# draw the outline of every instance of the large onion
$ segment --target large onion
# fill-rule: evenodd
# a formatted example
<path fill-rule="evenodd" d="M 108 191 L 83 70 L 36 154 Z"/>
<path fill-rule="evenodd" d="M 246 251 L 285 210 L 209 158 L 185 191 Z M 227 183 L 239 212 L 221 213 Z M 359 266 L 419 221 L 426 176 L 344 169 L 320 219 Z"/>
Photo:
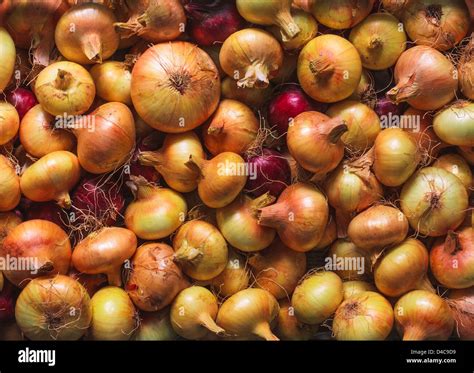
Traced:
<path fill-rule="evenodd" d="M 226 266 L 222 272 L 216 277 L 210 280 L 211 287 L 216 295 L 224 297 L 228 297 L 236 293 L 249 287 L 250 277 L 250 271 L 247 265 L 246 259 L 230 248 L 228 250 L 228 261 Z"/>
<path fill-rule="evenodd" d="M 444 154 L 437 159 L 433 164 L 433 167 L 442 168 L 458 177 L 466 188 L 468 190 L 474 186 L 473 175 L 470 167 L 468 163 L 461 155 L 455 154 Z"/>
<path fill-rule="evenodd" d="M 450 107 L 438 112 L 433 121 L 433 127 L 436 134 L 440 139 L 451 145 L 466 146 L 474 146 L 474 103 L 467 101 L 458 101 L 451 105 Z"/>
<path fill-rule="evenodd" d="M 310 6 L 310 10 L 319 22 L 328 27 L 334 29 L 343 29 L 350 28 L 356 25 L 369 15 L 372 9 L 375 1 L 373 0 L 360 0 L 356 1 L 346 0 L 315 0 Z"/>
<path fill-rule="evenodd" d="M 325 269 L 335 272 L 343 280 L 362 280 L 371 276 L 371 269 L 370 262 L 367 257 L 367 253 L 356 246 L 348 240 L 344 239 L 337 239 L 332 245 L 325 258 Z"/>

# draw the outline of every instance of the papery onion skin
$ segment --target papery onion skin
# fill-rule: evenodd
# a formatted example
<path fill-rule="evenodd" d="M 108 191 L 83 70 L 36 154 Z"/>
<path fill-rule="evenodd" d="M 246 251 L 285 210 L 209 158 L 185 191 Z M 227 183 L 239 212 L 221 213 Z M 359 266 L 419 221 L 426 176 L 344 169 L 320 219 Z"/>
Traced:
<path fill-rule="evenodd" d="M 300 31 L 294 37 L 290 39 L 284 38 L 278 27 L 274 26 L 270 30 L 275 37 L 281 42 L 285 50 L 297 50 L 302 48 L 311 40 L 317 35 L 318 29 L 318 25 L 316 21 L 311 14 L 300 10 L 292 10 L 291 13 L 294 22 L 298 27 Z"/>
<path fill-rule="evenodd" d="M 325 268 L 335 273 L 343 280 L 361 280 L 371 277 L 371 273 L 370 262 L 367 257 L 367 253 L 356 246 L 348 240 L 344 239 L 337 239 L 332 245 L 325 258 Z M 338 266 L 338 261 L 340 261 L 342 265 Z"/>
<path fill-rule="evenodd" d="M 161 311 L 150 313 L 151 312 L 141 313 L 140 318 L 139 327 L 135 332 L 132 339 L 138 341 L 163 341 L 176 340 L 179 338 L 172 327 L 169 313 L 169 309 L 166 308 Z"/>
<path fill-rule="evenodd" d="M 288 300 L 280 301 L 280 309 L 277 321 L 277 325 L 275 333 L 281 340 L 293 340 L 297 341 L 306 340 L 310 340 L 318 330 L 318 326 L 312 325 L 307 325 L 302 323 L 298 321 L 294 313 L 294 310 L 291 304 Z"/>
<path fill-rule="evenodd" d="M 78 281 L 63 275 L 43 277 L 32 280 L 21 292 L 16 304 L 15 311 L 16 322 L 28 339 L 41 341 L 50 340 L 78 340 L 85 334 L 91 322 L 92 316 L 92 310 L 90 298 L 85 288 Z"/>
<path fill-rule="evenodd" d="M 474 312 L 474 287 L 458 290 L 450 290 L 449 295 L 448 302 L 453 312 L 456 323 L 455 329 L 457 334 L 461 340 L 474 340 L 474 320 L 473 316 Z"/>
<path fill-rule="evenodd" d="M 473 185 L 473 175 L 469 165 L 465 159 L 461 156 L 457 154 L 445 154 L 436 159 L 437 160 L 433 163 L 433 167 L 442 168 L 458 177 L 466 188 L 469 190 Z"/>
<path fill-rule="evenodd" d="M 90 71 L 90 73 L 95 83 L 98 96 L 109 102 L 120 102 L 127 105 L 132 105 L 130 93 L 131 85 L 131 68 L 126 63 L 117 61 L 107 61 L 101 64 L 94 65 Z"/>
<path fill-rule="evenodd" d="M 458 66 L 459 80 L 460 89 L 464 96 L 470 100 L 474 100 L 474 35 L 471 35 L 471 39 L 467 45 L 463 50 Z"/>
<path fill-rule="evenodd" d="M 433 128 L 437 136 L 446 143 L 453 145 L 469 147 L 470 146 L 474 146 L 474 103 L 467 101 L 458 101 L 451 105 L 450 107 L 438 112 L 433 121 Z"/>
<path fill-rule="evenodd" d="M 16 55 L 15 46 L 13 40 L 7 31 L 2 27 L 0 27 L 0 54 L 1 58 L 0 63 L 0 93 L 7 87 L 9 83 L 14 70 Z"/>
<path fill-rule="evenodd" d="M 179 133 L 188 131 L 197 127 L 210 117 L 218 105 L 220 93 L 220 80 L 218 71 L 210 57 L 203 51 L 197 47 L 187 42 L 170 42 L 156 45 L 148 49 L 139 59 L 135 65 L 132 72 L 131 98 L 135 108 L 140 116 L 148 124 L 154 128 L 167 133 Z"/>
<path fill-rule="evenodd" d="M 3 212 L 5 213 L 0 213 L 0 250 L 1 248 L 4 240 L 11 231 L 16 227 L 22 223 L 22 219 L 16 214 L 13 212 Z M 1 275 L 2 279 L 4 278 L 3 274 Z"/>
<path fill-rule="evenodd" d="M 13 105 L 7 102 L 0 102 L 0 145 L 4 145 L 8 143 L 14 139 L 18 131 L 20 124 L 20 120 L 19 115 L 17 111 Z"/>
<path fill-rule="evenodd" d="M 333 216 L 331 215 L 330 215 L 323 235 L 321 239 L 318 243 L 313 249 L 315 251 L 321 251 L 321 250 L 326 248 L 334 242 L 337 238 L 337 227 L 336 222 Z"/>
<path fill-rule="evenodd" d="M 348 0 L 319 0 L 312 3 L 310 10 L 311 12 L 320 23 L 330 28 L 338 30 L 343 29 L 350 28 L 356 25 L 369 15 L 372 9 L 375 1 L 373 0 L 364 0 L 355 2 Z"/>
<path fill-rule="evenodd" d="M 219 296 L 228 297 L 236 293 L 249 287 L 250 277 L 249 270 L 247 266 L 246 258 L 235 252 L 236 251 L 228 247 L 228 262 L 225 268 L 218 276 L 210 280 L 212 291 Z"/>
<path fill-rule="evenodd" d="M 468 195 L 466 189 L 460 180 L 451 173 L 440 168 L 432 167 L 427 167 L 419 171 L 408 180 L 403 186 L 400 197 L 402 211 L 406 216 L 412 228 L 424 235 L 436 237 L 444 235 L 450 230 L 456 229 L 463 222 L 468 206 Z"/>
<path fill-rule="evenodd" d="M 0 212 L 10 211 L 16 207 L 20 201 L 21 195 L 20 183 L 20 179 L 16 172 L 16 170 L 14 166 L 10 160 L 4 156 L 0 154 Z"/>
<path fill-rule="evenodd" d="M 368 282 L 356 280 L 354 281 L 345 281 L 343 284 L 344 300 L 346 300 L 353 296 L 355 296 L 365 292 L 368 291 L 376 292 L 377 290 L 374 285 Z"/>
<path fill-rule="evenodd" d="M 353 296 L 346 300 L 341 304 L 336 312 L 333 322 L 333 330 L 336 340 L 385 340 L 391 332 L 394 321 L 394 316 L 391 304 L 382 296 L 375 292 L 368 291 Z"/>
<path fill-rule="evenodd" d="M 435 294 L 424 290 L 415 290 L 401 297 L 394 306 L 395 324 L 399 333 L 403 336 L 403 340 L 409 340 L 413 341 L 422 340 L 447 340 L 452 333 L 454 325 L 454 320 L 450 309 L 447 302 Z"/>

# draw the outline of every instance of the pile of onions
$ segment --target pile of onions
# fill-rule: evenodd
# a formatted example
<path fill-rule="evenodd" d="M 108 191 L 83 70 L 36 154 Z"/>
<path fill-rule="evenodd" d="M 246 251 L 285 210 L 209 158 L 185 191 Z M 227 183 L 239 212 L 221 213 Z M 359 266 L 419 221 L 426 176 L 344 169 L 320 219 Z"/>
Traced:
<path fill-rule="evenodd" d="M 99 274 L 103 273 L 107 275 L 109 284 L 116 286 L 121 286 L 121 272 L 122 266 L 126 260 L 130 258 L 135 252 L 137 247 L 137 240 L 135 234 L 128 229 L 117 227 L 107 227 L 95 232 L 91 233 L 74 248 L 72 259 L 72 264 L 78 271 L 88 274 Z"/>
<path fill-rule="evenodd" d="M 276 233 L 274 229 L 260 225 L 258 221 L 258 209 L 263 208 L 274 202 L 275 198 L 267 194 L 261 196 L 253 199 L 246 195 L 242 194 L 235 199 L 232 203 L 216 210 L 216 219 L 218 227 L 227 241 L 234 247 L 244 252 L 253 252 L 261 250 L 269 246 L 274 240 Z"/>
<path fill-rule="evenodd" d="M 316 21 L 311 14 L 300 10 L 292 10 L 291 15 L 293 19 L 294 23 L 299 28 L 299 32 L 293 37 L 289 39 L 285 37 L 283 33 L 280 32 L 279 28 L 275 26 L 270 29 L 272 33 L 282 44 L 282 45 L 285 50 L 297 50 L 302 48 L 311 40 L 317 35 L 318 29 L 318 25 Z"/>
<path fill-rule="evenodd" d="M 265 250 L 249 258 L 249 263 L 255 277 L 255 286 L 265 290 L 272 294 L 276 299 L 289 298 L 296 287 L 300 278 L 306 273 L 306 255 L 292 250 L 285 246 L 280 240 L 276 240 L 272 245 Z"/>
<path fill-rule="evenodd" d="M 279 305 L 276 299 L 267 291 L 260 289 L 248 288 L 233 295 L 224 302 L 219 309 L 216 322 L 220 326 L 225 329 L 226 333 L 241 337 L 248 338 L 255 336 L 262 338 L 268 341 L 274 341 L 279 339 L 271 331 L 271 323 L 278 317 L 279 309 Z"/>
<path fill-rule="evenodd" d="M 136 329 L 138 323 L 136 310 L 132 302 L 126 292 L 121 288 L 112 286 L 108 286 L 95 293 L 91 300 L 92 312 L 92 324 L 89 332 L 92 339 L 97 340 L 129 340 Z"/>
<path fill-rule="evenodd" d="M 0 154 L 0 212 L 8 211 L 13 209 L 17 206 L 20 201 L 21 195 L 20 183 L 20 179 L 17 174 L 14 166 L 10 160 L 4 156 Z"/>
<path fill-rule="evenodd" d="M 239 154 L 244 154 L 252 145 L 256 140 L 260 125 L 258 120 L 250 108 L 244 104 L 236 100 L 224 99 L 220 103 L 209 124 L 203 127 L 203 132 L 202 136 L 206 147 L 213 156 L 223 152 L 233 152 Z"/>
<path fill-rule="evenodd" d="M 275 330 L 275 334 L 282 340 L 296 340 L 294 341 L 310 340 L 314 336 L 318 329 L 318 325 L 307 325 L 299 322 L 294 313 L 294 310 L 291 304 L 288 300 L 281 300 L 280 303 L 280 309 L 277 321 L 277 326 Z"/>
<path fill-rule="evenodd" d="M 229 152 L 223 152 L 208 160 L 190 157 L 186 165 L 191 170 L 198 173 L 199 177 L 198 182 L 198 194 L 204 204 L 209 207 L 214 208 L 218 208 L 223 207 L 229 204 L 235 199 L 245 186 L 249 172 L 248 166 L 242 157 L 235 153 Z"/>
<path fill-rule="evenodd" d="M 407 38 L 405 32 L 398 19 L 388 13 L 377 13 L 370 15 L 356 27 L 352 29 L 349 38 L 359 53 L 364 67 L 373 70 L 384 70 L 394 65 L 401 54 L 405 51 Z"/>
<path fill-rule="evenodd" d="M 112 11 L 102 4 L 96 4 L 86 3 L 72 7 L 62 15 L 57 24 L 55 30 L 55 42 L 58 49 L 65 58 L 71 61 L 81 64 L 86 64 L 101 63 L 113 55 L 118 48 L 120 39 L 114 28 L 116 18 Z"/>
<path fill-rule="evenodd" d="M 343 284 L 341 278 L 334 273 L 325 271 L 323 272 L 318 272 L 307 277 L 297 286 L 292 296 L 291 303 L 297 318 L 300 322 L 312 325 L 319 324 L 331 316 L 337 309 L 343 300 Z"/>
<path fill-rule="evenodd" d="M 392 329 L 394 321 L 394 315 L 392 307 L 388 300 L 376 292 L 368 291 L 353 296 L 343 302 L 337 310 L 333 322 L 333 334 L 337 340 L 385 340 L 390 333 Z"/>
<path fill-rule="evenodd" d="M 412 228 L 423 235 L 434 236 L 441 236 L 446 234 L 450 230 L 454 230 L 461 224 L 465 217 L 468 206 L 468 195 L 466 189 L 460 180 L 451 173 L 440 168 L 432 167 L 428 167 L 420 170 L 409 180 L 403 186 L 400 197 L 401 209 L 406 216 Z"/>
<path fill-rule="evenodd" d="M 317 188 L 310 184 L 299 182 L 291 185 L 283 191 L 275 204 L 259 209 L 259 224 L 276 229 L 279 236 L 283 243 L 294 251 L 305 252 L 314 248 L 323 237 L 328 220 L 329 211 L 327 202 L 325 197 Z"/>
<path fill-rule="evenodd" d="M 228 251 L 228 261 L 226 266 L 222 272 L 216 277 L 210 280 L 211 287 L 216 294 L 223 297 L 228 297 L 236 293 L 249 287 L 250 277 L 249 271 L 247 267 L 246 259 L 240 255 L 236 253 L 233 249 L 229 248 Z"/>
<path fill-rule="evenodd" d="M 218 312 L 218 303 L 216 298 L 210 291 L 203 287 L 199 286 L 192 286 L 179 293 L 173 302 L 170 312 L 170 317 L 173 329 L 179 335 L 187 339 L 194 340 L 202 339 L 210 332 L 219 335 L 224 335 L 225 331 L 214 322 Z"/>
<path fill-rule="evenodd" d="M 359 54 L 353 45 L 348 40 L 336 35 L 328 34 L 316 37 L 312 40 L 304 47 L 299 56 L 297 69 L 298 79 L 302 87 L 307 94 L 317 101 L 329 103 L 336 102 L 347 98 L 354 92 L 358 85 L 361 78 L 362 70 L 361 60 Z"/>
<path fill-rule="evenodd" d="M 0 57 L 1 55 L 0 64 L 0 93 L 9 85 L 14 69 L 15 65 L 16 55 L 15 45 L 11 37 L 7 31 L 2 27 L 0 27 Z"/>
<path fill-rule="evenodd" d="M 471 39 L 462 52 L 458 67 L 460 89 L 464 96 L 469 99 L 474 100 L 474 35 L 471 35 Z"/>
<path fill-rule="evenodd" d="M 265 31 L 254 28 L 247 28 L 234 33 L 226 39 L 221 49 L 219 58 L 221 66 L 225 73 L 237 81 L 238 87 L 249 87 L 266 88 L 269 84 L 269 79 L 275 76 L 282 65 L 283 59 L 283 52 L 282 48 L 278 42 L 272 35 Z M 244 2 L 250 4 L 251 2 Z"/>
<path fill-rule="evenodd" d="M 143 1 L 133 1 L 130 7 L 130 19 L 126 22 L 121 22 L 114 24 L 125 39 L 136 35 L 150 42 L 157 43 L 173 40 L 177 38 L 184 31 L 186 24 L 186 16 L 182 5 L 179 0 L 164 0 L 156 1 L 147 0 Z"/>
<path fill-rule="evenodd" d="M 467 101 L 457 101 L 447 108 L 437 113 L 433 121 L 433 128 L 437 136 L 446 143 L 459 146 L 474 146 L 474 103 Z"/>
<path fill-rule="evenodd" d="M 270 97 L 272 93 L 273 89 L 272 85 L 270 83 L 266 88 L 248 87 L 239 87 L 237 81 L 230 77 L 225 77 L 222 81 L 221 87 L 222 93 L 222 97 L 228 99 L 232 99 L 240 101 L 253 108 L 258 108 L 262 106 Z"/>
<path fill-rule="evenodd" d="M 27 168 L 21 177 L 20 181 L 20 185 L 23 195 L 33 201 L 40 202 L 44 202 L 54 200 L 63 208 L 70 208 L 71 202 L 69 192 L 79 180 L 81 171 L 78 159 L 73 153 L 66 151 L 55 151 L 44 156 Z"/>
<path fill-rule="evenodd" d="M 455 324 L 451 310 L 447 302 L 434 293 L 423 290 L 415 290 L 400 298 L 394 306 L 396 328 L 403 337 L 403 340 L 413 341 L 424 340 L 447 340 L 451 335 Z"/>
<path fill-rule="evenodd" d="M 436 241 L 430 253 L 430 267 L 434 276 L 442 285 L 451 289 L 461 289 L 474 286 L 474 233 L 472 227 L 466 227 L 456 232 L 449 231 L 446 238 L 441 238 Z"/>
<path fill-rule="evenodd" d="M 113 61 L 106 61 L 105 63 L 93 66 L 90 72 L 95 84 L 98 96 L 108 102 L 120 102 L 130 106 L 132 103 L 130 94 L 131 86 L 131 65 L 125 62 Z"/>
<path fill-rule="evenodd" d="M 144 178 L 135 178 L 136 195 L 136 199 L 128 205 L 125 214 L 125 226 L 132 231 L 141 239 L 149 240 L 160 239 L 166 237 L 175 231 L 184 222 L 187 212 L 187 205 L 185 199 L 178 193 L 171 189 L 165 188 L 161 188 L 149 183 Z"/>
<path fill-rule="evenodd" d="M 375 140 L 373 151 L 373 168 L 375 175 L 380 182 L 386 186 L 396 187 L 404 184 L 415 171 L 422 157 L 418 145 L 413 137 L 408 132 L 398 128 L 389 128 L 382 131 Z"/>
<path fill-rule="evenodd" d="M 325 262 L 326 262 L 325 269 L 335 272 L 342 280 L 361 280 L 371 276 L 371 269 L 370 262 L 367 257 L 367 253 L 359 248 L 350 241 L 346 239 L 339 239 L 334 242 L 326 255 Z"/>
<path fill-rule="evenodd" d="M 179 292 L 189 286 L 188 282 L 185 278 L 180 269 L 173 261 L 174 251 L 170 246 L 160 243 L 148 243 L 139 247 L 132 259 L 132 270 L 125 288 L 133 302 L 138 308 L 144 311 L 157 311 L 162 309 L 170 304 Z"/>
<path fill-rule="evenodd" d="M 211 58 L 202 50 L 190 43 L 178 41 L 176 42 L 158 44 L 148 49 L 137 61 L 132 72 L 131 96 L 134 107 L 140 116 L 147 124 L 156 129 L 168 133 L 180 133 L 194 129 L 208 119 L 218 106 L 220 93 L 220 82 L 219 73 Z"/>
<path fill-rule="evenodd" d="M 385 295 L 391 297 L 398 297 L 412 290 L 418 289 L 435 292 L 427 276 L 429 261 L 428 249 L 419 241 L 413 238 L 409 238 L 399 244 L 391 247 L 383 252 L 382 256 L 377 260 L 374 270 L 374 276 L 375 284 L 380 292 Z"/>
<path fill-rule="evenodd" d="M 138 328 L 133 335 L 133 340 L 140 341 L 157 341 L 174 340 L 178 339 L 178 335 L 174 331 L 172 327 L 169 313 L 169 309 L 163 309 L 162 311 L 154 312 L 145 312 L 140 315 L 139 327 Z"/>
<path fill-rule="evenodd" d="M 368 282 L 356 280 L 354 281 L 345 281 L 343 284 L 344 300 L 346 300 L 352 297 L 368 291 L 375 292 L 376 292 L 376 290 L 375 286 Z"/>
<path fill-rule="evenodd" d="M 202 220 L 193 220 L 184 224 L 177 232 L 173 239 L 173 246 L 175 253 L 173 258 L 181 267 L 185 274 L 196 280 L 209 280 L 219 275 L 224 269 L 228 262 L 228 253 L 227 244 L 221 232 L 214 226 Z"/>
<path fill-rule="evenodd" d="M 31 340 L 78 340 L 84 335 L 91 323 L 92 317 L 91 300 L 85 288 L 77 281 L 67 276 L 59 275 L 55 276 L 43 277 L 32 280 L 23 290 L 17 300 L 15 310 L 15 316 L 17 324 L 26 337 Z"/>
<path fill-rule="evenodd" d="M 423 0 L 419 1 L 407 1 L 403 8 L 403 14 L 402 18 L 404 27 L 411 40 L 420 45 L 427 45 L 442 51 L 450 49 L 460 42 L 467 34 L 470 28 L 470 22 L 469 13 L 464 0 L 452 0 L 448 1 L 430 0 Z"/>
<path fill-rule="evenodd" d="M 7 95 L 7 101 L 15 107 L 18 113 L 21 121 L 21 119 L 25 116 L 28 111 L 38 103 L 34 94 L 29 90 L 24 88 L 18 87 L 11 91 Z"/>
<path fill-rule="evenodd" d="M 380 120 L 376 112 L 363 103 L 351 100 L 346 100 L 331 106 L 327 112 L 327 115 L 333 118 L 343 119 L 349 130 L 340 137 L 342 141 L 351 152 L 362 152 L 370 148 L 374 143 L 378 135 L 381 131 L 381 125 Z"/>
<path fill-rule="evenodd" d="M 456 322 L 456 333 L 460 338 L 462 340 L 474 340 L 474 287 L 458 290 L 453 290 L 449 292 L 449 298 L 447 301 L 453 311 L 453 315 Z"/>
<path fill-rule="evenodd" d="M 0 145 L 4 145 L 8 143 L 14 139 L 18 131 L 20 124 L 20 120 L 19 115 L 17 111 L 13 105 L 7 102 L 0 102 Z"/>
<path fill-rule="evenodd" d="M 52 152 L 63 150 L 71 152 L 74 151 L 76 142 L 73 134 L 65 129 L 55 127 L 55 118 L 43 109 L 41 105 L 36 105 L 28 111 L 21 121 L 19 132 L 20 141 L 28 154 L 40 158 Z"/>
<path fill-rule="evenodd" d="M 287 133 L 287 144 L 290 153 L 303 168 L 316 174 L 323 175 L 337 167 L 344 155 L 344 145 L 340 137 L 349 129 L 344 121 L 338 117 L 331 119 L 327 116 L 319 112 L 312 111 L 299 114 L 294 120 Z"/>
<path fill-rule="evenodd" d="M 332 29 L 338 30 L 343 29 L 350 28 L 356 25 L 369 15 L 372 10 L 375 0 L 361 0 L 355 2 L 351 0 L 318 0 L 313 2 L 310 7 L 310 10 L 317 20 L 320 23 Z"/>
<path fill-rule="evenodd" d="M 94 100 L 96 92 L 94 82 L 88 71 L 80 65 L 73 62 L 63 61 L 51 64 L 40 72 L 36 79 L 34 91 L 39 102 L 45 111 L 53 115 L 59 116 L 70 115 L 77 115 L 85 113 L 91 106 Z M 63 122 L 63 126 L 67 125 Z"/>
<path fill-rule="evenodd" d="M 436 159 L 437 160 L 433 163 L 433 167 L 441 168 L 447 171 L 452 173 L 460 179 L 462 183 L 468 190 L 474 186 L 473 181 L 474 183 L 473 175 L 470 167 L 465 158 L 457 154 L 445 154 Z"/>
<path fill-rule="evenodd" d="M 387 96 L 395 103 L 406 102 L 411 106 L 417 109 L 424 110 L 436 110 L 449 103 L 455 96 L 458 86 L 457 72 L 454 66 L 449 59 L 440 52 L 433 48 L 426 46 L 416 46 L 402 53 L 397 62 L 395 68 L 395 78 L 396 86 L 387 92 Z"/>

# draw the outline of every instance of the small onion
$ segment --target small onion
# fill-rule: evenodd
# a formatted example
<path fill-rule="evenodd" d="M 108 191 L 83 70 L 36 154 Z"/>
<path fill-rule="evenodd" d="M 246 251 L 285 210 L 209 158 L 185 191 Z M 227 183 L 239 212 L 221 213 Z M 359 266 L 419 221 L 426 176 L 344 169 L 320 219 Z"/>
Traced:
<path fill-rule="evenodd" d="M 249 270 L 247 267 L 246 259 L 230 248 L 228 249 L 228 261 L 226 266 L 222 272 L 216 277 L 210 280 L 211 286 L 215 294 L 224 297 L 228 297 L 236 293 L 249 287 L 250 277 Z"/>
<path fill-rule="evenodd" d="M 373 7 L 375 0 L 360 0 L 355 2 L 351 0 L 317 0 L 311 3 L 310 11 L 320 23 L 330 28 L 338 30 L 342 29 L 351 28 L 356 25 L 369 15 Z"/>
<path fill-rule="evenodd" d="M 376 292 L 376 290 L 375 286 L 370 283 L 364 281 L 360 281 L 356 280 L 357 281 L 345 281 L 343 284 L 344 300 L 346 300 L 353 296 L 354 296 L 358 295 L 367 291 Z"/>
<path fill-rule="evenodd" d="M 112 61 L 107 61 L 101 64 L 93 66 L 90 72 L 95 84 L 98 96 L 103 99 L 109 102 L 120 102 L 130 106 L 132 103 L 130 94 L 131 86 L 131 67 L 126 62 Z"/>
<path fill-rule="evenodd" d="M 21 195 L 20 183 L 20 179 L 17 174 L 15 168 L 10 160 L 4 156 L 0 154 L 0 212 L 8 211 L 13 209 L 17 206 L 20 201 Z"/>
<path fill-rule="evenodd" d="M 280 309 L 277 321 L 277 326 L 275 332 L 278 337 L 282 340 L 310 340 L 318 330 L 318 326 L 312 325 L 307 325 L 302 323 L 298 321 L 294 313 L 294 310 L 289 301 L 285 300 L 280 301 Z"/>
<path fill-rule="evenodd" d="M 162 311 L 154 312 L 147 312 L 140 315 L 139 327 L 135 332 L 132 339 L 138 341 L 166 341 L 178 339 L 178 335 L 174 331 L 172 327 L 169 313 L 169 309 L 163 309 Z"/>
<path fill-rule="evenodd" d="M 371 276 L 370 262 L 367 257 L 367 253 L 356 246 L 350 241 L 343 239 L 337 239 L 332 245 L 325 258 L 325 269 L 332 271 L 338 275 L 343 280 L 359 280 L 367 278 Z"/>
<path fill-rule="evenodd" d="M 438 112 L 433 121 L 433 128 L 437 136 L 446 143 L 453 145 L 469 147 L 470 146 L 474 146 L 474 103 L 467 101 L 458 101 L 451 105 L 450 107 Z"/>
<path fill-rule="evenodd" d="M 433 164 L 433 167 L 441 168 L 453 174 L 459 178 L 463 184 L 468 190 L 473 187 L 473 175 L 468 163 L 462 156 L 455 154 L 444 154 L 437 159 Z"/>
<path fill-rule="evenodd" d="M 8 143 L 14 139 L 17 134 L 20 124 L 20 120 L 19 115 L 17 111 L 13 105 L 7 102 L 0 102 L 0 145 L 4 145 Z"/>
<path fill-rule="evenodd" d="M 7 94 L 7 101 L 15 107 L 18 113 L 21 120 L 29 110 L 33 107 L 38 103 L 35 96 L 32 91 L 24 88 L 19 87 L 11 91 Z M 15 73 L 16 76 L 18 73 Z"/>

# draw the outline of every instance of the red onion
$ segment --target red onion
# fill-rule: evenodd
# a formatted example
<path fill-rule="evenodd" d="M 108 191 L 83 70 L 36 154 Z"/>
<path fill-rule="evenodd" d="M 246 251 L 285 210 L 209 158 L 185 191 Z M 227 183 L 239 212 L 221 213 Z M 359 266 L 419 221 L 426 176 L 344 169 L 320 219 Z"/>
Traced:
<path fill-rule="evenodd" d="M 56 224 L 62 228 L 65 229 L 68 221 L 68 217 L 66 212 L 54 201 L 44 202 L 34 202 L 24 198 L 21 202 L 21 209 L 24 214 L 25 220 L 31 220 L 36 219 L 47 220 Z"/>
<path fill-rule="evenodd" d="M 15 301 L 18 294 L 14 286 L 8 282 L 5 282 L 3 289 L 0 293 L 0 322 L 12 319 L 15 313 Z"/>
<path fill-rule="evenodd" d="M 392 115 L 393 116 L 398 116 L 402 114 L 404 110 L 405 106 L 403 103 L 399 104 L 396 104 L 392 102 L 392 101 L 385 97 L 382 97 L 377 99 L 375 105 L 374 110 L 377 114 L 380 117 Z"/>
<path fill-rule="evenodd" d="M 25 114 L 34 106 L 38 104 L 35 96 L 30 90 L 23 88 L 16 88 L 16 89 L 7 93 L 7 101 L 11 104 L 16 108 L 20 118 L 21 120 Z"/>
<path fill-rule="evenodd" d="M 130 163 L 130 173 L 129 177 L 134 176 L 138 177 L 140 176 L 144 177 L 147 181 L 152 182 L 157 182 L 161 176 L 158 172 L 154 167 L 142 165 L 139 161 L 139 156 L 140 152 L 145 151 L 152 151 L 158 149 L 159 146 L 155 140 L 157 140 L 154 132 L 153 134 L 141 140 L 135 150 Z"/>
<path fill-rule="evenodd" d="M 230 2 L 221 0 L 203 0 L 197 1 L 189 0 L 185 7 L 190 19 L 190 34 L 199 45 L 206 46 L 210 46 L 217 42 L 224 42 L 226 38 L 243 27 L 244 21 L 238 12 L 234 2 Z"/>
<path fill-rule="evenodd" d="M 285 157 L 280 153 L 274 150 L 263 148 L 261 154 L 248 157 L 247 163 L 248 161 L 249 170 L 255 173 L 254 177 L 250 176 L 244 189 L 255 197 L 261 196 L 267 192 L 276 197 L 278 197 L 281 193 L 291 182 L 291 174 L 290 167 Z"/>

